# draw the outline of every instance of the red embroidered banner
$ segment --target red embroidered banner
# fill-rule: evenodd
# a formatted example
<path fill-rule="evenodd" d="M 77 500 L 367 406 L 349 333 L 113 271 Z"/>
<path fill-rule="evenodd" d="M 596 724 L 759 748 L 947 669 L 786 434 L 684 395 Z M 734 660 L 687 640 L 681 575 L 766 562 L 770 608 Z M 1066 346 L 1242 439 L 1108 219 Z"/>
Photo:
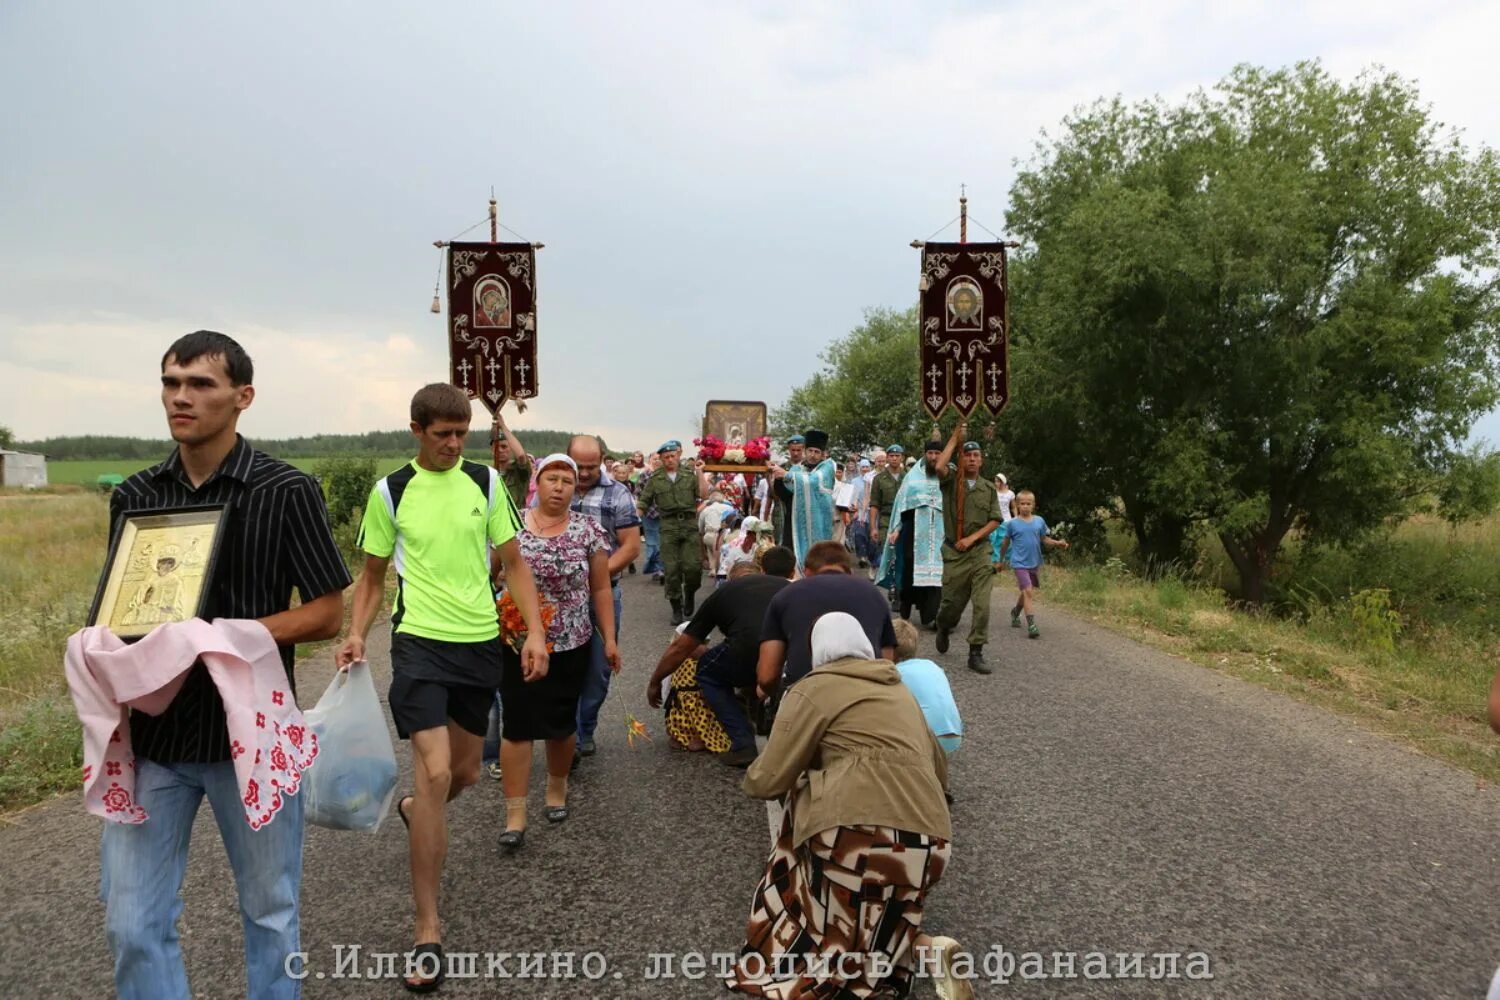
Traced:
<path fill-rule="evenodd" d="M 979 405 L 997 415 L 1008 402 L 1007 338 L 1008 334 L 1006 247 L 1001 243 L 927 243 L 923 249 L 920 288 L 920 360 L 922 404 L 934 420 L 950 406 L 967 418 Z"/>
<path fill-rule="evenodd" d="M 448 245 L 450 381 L 478 399 L 494 414 L 508 398 L 524 400 L 537 395 L 535 252 L 529 243 L 452 243 Z"/>

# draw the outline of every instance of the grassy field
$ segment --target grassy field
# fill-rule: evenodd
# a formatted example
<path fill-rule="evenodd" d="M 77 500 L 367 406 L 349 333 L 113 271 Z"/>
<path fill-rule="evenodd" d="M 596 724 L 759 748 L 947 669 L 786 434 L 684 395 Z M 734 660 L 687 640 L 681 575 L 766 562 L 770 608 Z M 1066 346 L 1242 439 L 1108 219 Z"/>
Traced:
<path fill-rule="evenodd" d="M 48 461 L 47 466 L 49 482 L 53 484 L 73 484 L 93 486 L 100 475 L 112 473 L 127 476 L 158 463 L 160 459 L 145 460 L 104 460 Z M 376 460 L 379 475 L 384 475 L 406 463 L 407 458 L 383 458 Z M 289 458 L 289 463 L 310 473 L 321 459 L 311 458 Z"/>
<path fill-rule="evenodd" d="M 77 783 L 81 757 L 79 730 L 63 676 L 61 655 L 66 639 L 86 618 L 105 553 L 108 507 L 106 498 L 94 493 L 48 496 L 8 496 L 0 501 L 0 592 L 8 597 L 0 606 L 0 808 L 25 804 Z"/>

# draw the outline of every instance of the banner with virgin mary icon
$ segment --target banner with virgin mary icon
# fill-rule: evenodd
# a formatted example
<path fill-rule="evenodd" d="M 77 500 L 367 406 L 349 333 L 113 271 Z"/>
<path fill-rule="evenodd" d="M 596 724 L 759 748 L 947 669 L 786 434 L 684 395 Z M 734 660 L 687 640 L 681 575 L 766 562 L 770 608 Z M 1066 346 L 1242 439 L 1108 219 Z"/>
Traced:
<path fill-rule="evenodd" d="M 921 395 L 924 408 L 934 420 L 950 407 L 966 418 L 981 405 L 992 414 L 998 414 L 1008 402 L 1007 342 L 1008 332 L 1006 246 L 1002 243 L 928 243 L 923 246 L 919 298 Z"/>
<path fill-rule="evenodd" d="M 481 401 L 493 415 L 508 398 L 523 401 L 537 395 L 535 252 L 530 243 L 451 243 L 447 247 L 450 368 L 450 381 Z"/>

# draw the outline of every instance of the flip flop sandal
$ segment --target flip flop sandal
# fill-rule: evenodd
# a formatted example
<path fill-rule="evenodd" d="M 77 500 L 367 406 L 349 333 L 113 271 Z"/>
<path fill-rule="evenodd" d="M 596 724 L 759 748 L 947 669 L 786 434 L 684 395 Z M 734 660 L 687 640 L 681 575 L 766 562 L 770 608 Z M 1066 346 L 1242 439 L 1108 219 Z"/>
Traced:
<path fill-rule="evenodd" d="M 410 821 L 407 813 L 403 806 L 408 800 L 414 801 L 414 795 L 406 795 L 398 799 L 396 810 L 401 820 L 409 832 L 410 828 Z"/>
<path fill-rule="evenodd" d="M 410 968 L 414 968 L 421 972 L 430 967 L 429 963 L 423 960 L 424 955 L 434 955 L 436 959 L 436 977 L 417 983 L 412 983 L 408 977 L 402 977 L 402 983 L 408 991 L 422 994 L 434 992 L 443 984 L 446 978 L 444 949 L 440 943 L 427 943 L 416 945 L 407 957 Z"/>
<path fill-rule="evenodd" d="M 553 823 L 560 823 L 566 821 L 569 816 L 569 810 L 567 806 L 553 807 L 549 806 L 544 809 L 544 815 L 547 821 Z"/>

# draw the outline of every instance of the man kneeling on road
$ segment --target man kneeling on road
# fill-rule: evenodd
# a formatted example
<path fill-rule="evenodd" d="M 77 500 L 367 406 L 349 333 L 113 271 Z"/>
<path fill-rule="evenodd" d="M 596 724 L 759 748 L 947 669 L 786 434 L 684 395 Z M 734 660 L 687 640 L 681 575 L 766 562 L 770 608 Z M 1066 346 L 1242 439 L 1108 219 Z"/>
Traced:
<path fill-rule="evenodd" d="M 533 577 L 518 548 L 518 519 L 497 471 L 461 458 L 472 415 L 468 395 L 450 384 L 434 383 L 418 391 L 410 402 L 411 430 L 420 447 L 416 460 L 376 482 L 366 506 L 358 543 L 368 556 L 356 588 L 349 634 L 334 656 L 341 669 L 366 658 L 365 642 L 383 599 L 386 571 L 393 559 L 399 579 L 392 614 L 390 706 L 399 737 L 412 740 L 416 792 L 397 801 L 399 817 L 409 828 L 409 850 L 415 911 L 415 947 L 408 957 L 404 985 L 413 992 L 431 992 L 446 977 L 437 897 L 447 848 L 446 803 L 477 781 L 490 707 L 500 680 L 501 644 L 492 584 L 503 564 L 507 586 L 528 627 L 521 661 L 527 682 L 546 676 L 548 656 Z"/>
<path fill-rule="evenodd" d="M 705 702 L 709 705 L 730 739 L 731 748 L 718 759 L 727 766 L 748 767 L 757 754 L 754 731 L 745 710 L 736 697 L 734 689 L 754 687 L 761 631 L 767 608 L 777 594 L 789 586 L 796 559 L 789 548 L 777 546 L 766 551 L 762 557 L 763 572 L 736 577 L 710 594 L 682 633 L 668 647 L 647 683 L 647 699 L 652 708 L 660 708 L 662 682 L 701 644 L 705 644 L 716 627 L 724 634 L 725 641 L 707 651 L 698 661 L 696 679 Z"/>
<path fill-rule="evenodd" d="M 768 605 L 762 627 L 756 682 L 761 698 L 773 697 L 783 683 L 790 685 L 807 675 L 812 668 L 811 634 L 814 625 L 824 613 L 843 612 L 852 615 L 863 628 L 873 650 L 878 650 L 882 659 L 895 660 L 895 637 L 886 595 L 866 578 L 854 576 L 852 556 L 839 542 L 822 541 L 811 546 L 805 560 L 805 577 L 782 589 Z"/>

